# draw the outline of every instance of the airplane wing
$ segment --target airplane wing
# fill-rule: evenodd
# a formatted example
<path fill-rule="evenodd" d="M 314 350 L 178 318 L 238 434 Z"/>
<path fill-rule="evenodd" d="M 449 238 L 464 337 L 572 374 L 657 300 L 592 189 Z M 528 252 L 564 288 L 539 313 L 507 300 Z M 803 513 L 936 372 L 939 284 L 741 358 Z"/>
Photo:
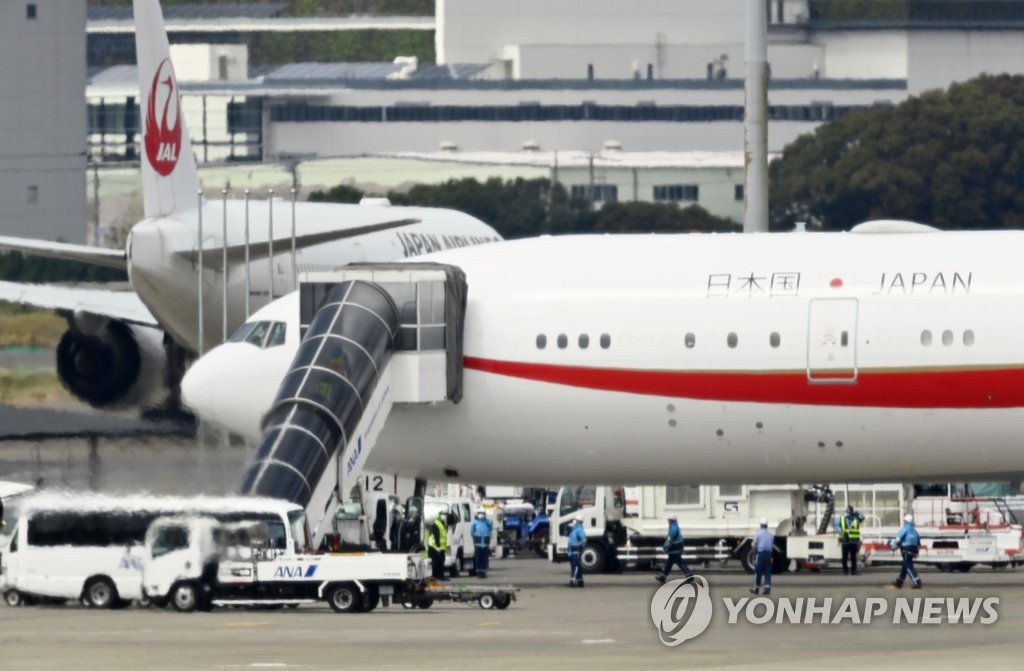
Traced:
<path fill-rule="evenodd" d="M 371 233 L 403 227 L 421 222 L 413 217 L 345 229 L 328 230 L 296 236 L 295 240 L 296 248 L 300 249 L 325 242 L 360 236 Z M 203 262 L 206 267 L 219 268 L 223 258 L 223 247 L 208 247 L 203 249 Z M 250 242 L 249 249 L 250 259 L 269 256 L 269 245 L 267 241 Z M 229 262 L 243 261 L 245 252 L 245 245 L 232 245 L 227 248 Z M 289 251 L 293 240 L 290 236 L 274 239 L 275 253 Z M 195 249 L 176 252 L 195 263 L 197 254 Z"/>
<path fill-rule="evenodd" d="M 123 270 L 127 270 L 127 259 L 125 251 L 80 245 L 6 236 L 0 236 L 0 249 L 19 252 L 39 256 L 78 261 L 90 264 Z"/>
<path fill-rule="evenodd" d="M 10 303 L 65 312 L 81 311 L 144 326 L 160 327 L 157 321 L 134 292 L 52 285 L 26 284 L 4 281 L 0 281 L 0 302 Z"/>

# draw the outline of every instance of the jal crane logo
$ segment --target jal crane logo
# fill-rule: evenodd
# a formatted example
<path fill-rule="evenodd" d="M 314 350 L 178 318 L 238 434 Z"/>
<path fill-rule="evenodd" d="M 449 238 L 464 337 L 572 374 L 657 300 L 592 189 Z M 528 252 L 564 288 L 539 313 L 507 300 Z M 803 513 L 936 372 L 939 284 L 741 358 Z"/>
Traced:
<path fill-rule="evenodd" d="M 144 142 L 147 159 L 155 171 L 162 176 L 168 176 L 174 169 L 179 158 L 182 142 L 182 128 L 179 93 L 172 65 L 169 59 L 165 58 L 159 65 L 154 75 L 148 99 L 145 128 Z M 158 106 L 158 100 L 163 102 Z"/>
<path fill-rule="evenodd" d="M 651 601 L 650 610 L 652 620 L 658 631 L 661 642 L 666 646 L 673 647 L 698 636 L 706 630 L 710 623 L 713 609 L 708 584 L 702 576 L 693 576 L 692 578 L 669 581 L 659 588 Z"/>

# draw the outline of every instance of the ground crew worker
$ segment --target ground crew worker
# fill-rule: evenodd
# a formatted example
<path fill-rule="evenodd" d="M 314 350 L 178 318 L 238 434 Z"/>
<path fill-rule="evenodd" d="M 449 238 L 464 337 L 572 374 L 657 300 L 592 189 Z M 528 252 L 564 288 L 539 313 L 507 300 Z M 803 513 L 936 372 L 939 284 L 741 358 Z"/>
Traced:
<path fill-rule="evenodd" d="M 492 529 L 491 523 L 487 518 L 484 508 L 479 508 L 476 513 L 476 518 L 471 525 L 470 532 L 474 542 L 474 570 L 477 578 L 485 578 L 489 567 L 489 546 Z"/>
<path fill-rule="evenodd" d="M 912 515 L 907 514 L 904 519 L 904 524 L 900 530 L 894 542 L 894 547 L 899 548 L 902 556 L 901 570 L 899 576 L 893 583 L 896 588 L 902 588 L 905 578 L 909 575 L 912 581 L 912 589 L 918 589 L 922 588 L 922 582 L 914 566 L 914 559 L 918 554 L 920 546 L 920 536 L 914 525 Z"/>
<path fill-rule="evenodd" d="M 765 597 L 771 593 L 772 567 L 772 553 L 774 545 L 774 535 L 769 531 L 767 519 L 763 518 L 760 521 L 760 528 L 753 540 L 753 544 L 756 554 L 754 587 L 749 590 L 753 594 L 758 594 L 763 580 Z"/>
<path fill-rule="evenodd" d="M 581 518 L 575 517 L 570 521 L 571 527 L 568 544 L 568 555 L 570 563 L 570 578 L 569 587 L 584 587 L 584 582 L 582 577 L 581 558 L 581 554 L 586 543 L 586 535 Z"/>
<path fill-rule="evenodd" d="M 682 558 L 682 554 L 684 546 L 684 539 L 678 523 L 677 517 L 673 515 L 668 517 L 668 535 L 662 548 L 668 555 L 667 560 L 660 575 L 655 576 L 656 580 L 662 583 L 665 582 L 673 566 L 677 564 L 688 580 L 693 574 Z"/>
<path fill-rule="evenodd" d="M 448 581 L 444 574 L 444 565 L 447 548 L 447 532 L 444 519 L 446 513 L 439 511 L 433 523 L 426 531 L 426 542 L 427 556 L 430 558 L 433 578 L 440 581 Z"/>
<path fill-rule="evenodd" d="M 859 575 L 857 568 L 857 556 L 859 552 L 861 535 L 860 524 L 864 517 L 856 512 L 851 504 L 846 509 L 845 514 L 840 516 L 836 524 L 836 528 L 839 534 L 842 554 L 842 569 L 844 574 Z"/>

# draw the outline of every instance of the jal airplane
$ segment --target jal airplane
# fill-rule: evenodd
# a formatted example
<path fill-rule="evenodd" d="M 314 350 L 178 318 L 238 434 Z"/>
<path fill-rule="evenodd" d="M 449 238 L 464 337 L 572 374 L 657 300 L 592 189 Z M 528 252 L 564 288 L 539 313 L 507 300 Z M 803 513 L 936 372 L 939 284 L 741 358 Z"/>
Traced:
<path fill-rule="evenodd" d="M 145 219 L 133 225 L 125 251 L 0 236 L 0 248 L 128 270 L 134 293 L 0 282 L 0 300 L 56 310 L 67 318 L 69 327 L 57 348 L 57 369 L 62 382 L 80 399 L 100 408 L 146 407 L 163 402 L 169 388 L 174 393 L 183 372 L 185 359 L 222 341 L 225 327 L 222 307 L 225 281 L 227 286 L 227 333 L 233 332 L 253 309 L 293 289 L 294 272 L 359 261 L 399 259 L 435 250 L 499 240 L 500 236 L 489 226 L 469 215 L 446 209 L 384 206 L 380 201 L 365 205 L 294 203 L 278 199 L 272 203 L 229 200 L 199 203 L 199 180 L 186 125 L 180 113 L 180 95 L 158 0 L 134 0 L 144 156 L 141 162 Z M 203 338 L 198 334 L 200 256 L 197 252 L 200 220 L 202 224 Z M 247 301 L 246 257 L 250 258 Z M 266 334 L 275 343 L 279 334 Z"/>
<path fill-rule="evenodd" d="M 1024 283 L 1017 248 L 1024 247 L 1024 231 L 944 232 L 905 222 L 871 222 L 846 233 L 667 235 L 612 235 L 538 238 L 432 254 L 422 258 L 461 267 L 468 281 L 461 402 L 394 406 L 366 466 L 374 470 L 425 479 L 496 483 L 538 482 L 566 483 L 738 483 L 974 479 L 1024 474 L 1024 346 Z M 289 324 L 287 345 L 274 351 L 240 341 L 221 345 L 195 364 L 183 379 L 185 400 L 200 416 L 255 440 L 297 346 L 298 301 L 295 293 L 266 306 L 242 330 L 278 321 Z"/>

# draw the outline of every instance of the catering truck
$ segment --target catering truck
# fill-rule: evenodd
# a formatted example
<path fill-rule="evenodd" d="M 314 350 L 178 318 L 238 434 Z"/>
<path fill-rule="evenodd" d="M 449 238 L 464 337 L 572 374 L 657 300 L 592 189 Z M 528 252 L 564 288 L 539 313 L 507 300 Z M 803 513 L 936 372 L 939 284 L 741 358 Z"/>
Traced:
<path fill-rule="evenodd" d="M 627 568 L 648 568 L 667 559 L 662 547 L 666 537 L 669 515 L 677 517 L 685 538 L 683 557 L 689 562 L 726 562 L 737 559 L 749 572 L 753 570 L 752 538 L 759 526 L 760 519 L 766 518 L 777 538 L 775 564 L 785 566 L 785 538 L 793 532 L 802 533 L 807 520 L 809 496 L 805 488 L 795 485 L 703 485 L 699 486 L 650 486 L 629 488 L 621 486 L 585 486 L 563 487 L 559 492 L 550 522 L 552 540 L 548 546 L 549 558 L 557 562 L 566 558 L 569 521 L 574 518 L 582 520 L 588 540 L 580 556 L 584 571 L 597 572 Z"/>

